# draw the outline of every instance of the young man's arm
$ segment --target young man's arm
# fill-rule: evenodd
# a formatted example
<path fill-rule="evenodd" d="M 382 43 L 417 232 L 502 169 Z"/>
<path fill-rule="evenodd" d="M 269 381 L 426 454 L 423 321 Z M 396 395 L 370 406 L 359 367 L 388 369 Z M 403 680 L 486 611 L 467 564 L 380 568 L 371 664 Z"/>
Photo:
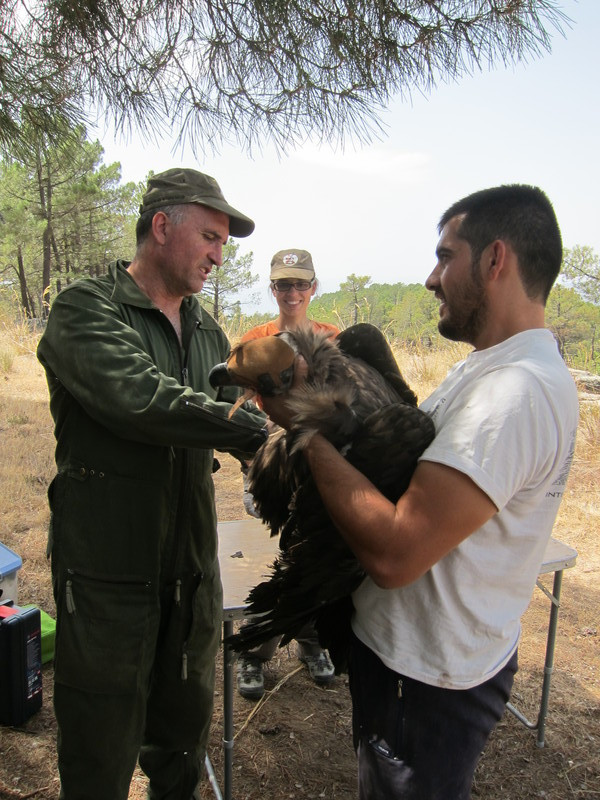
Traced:
<path fill-rule="evenodd" d="M 327 440 L 320 436 L 314 436 L 305 454 L 322 499 L 334 523 L 374 582 L 382 588 L 394 588 L 408 584 L 415 580 L 493 516 L 497 510 L 490 498 L 465 474 L 444 465 L 425 461 L 419 463 L 407 490 L 396 504 L 387 500 L 371 482 L 345 460 Z"/>
<path fill-rule="evenodd" d="M 322 499 L 331 518 L 370 577 L 382 588 L 396 588 L 413 582 L 495 514 L 498 510 L 488 496 L 464 473 L 436 462 L 420 461 L 413 475 L 409 487 L 396 504 L 387 500 L 365 476 L 348 463 L 324 437 L 316 434 L 304 452 Z M 291 426 L 291 416 L 283 398 L 263 398 L 264 409 L 272 420 L 287 428 Z M 302 380 L 303 365 L 299 364 L 297 380 Z"/>

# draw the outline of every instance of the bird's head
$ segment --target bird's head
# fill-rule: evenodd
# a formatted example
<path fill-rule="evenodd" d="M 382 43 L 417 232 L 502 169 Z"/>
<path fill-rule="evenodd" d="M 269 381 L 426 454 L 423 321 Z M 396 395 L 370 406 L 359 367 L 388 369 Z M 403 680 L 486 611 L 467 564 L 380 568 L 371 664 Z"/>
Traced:
<path fill-rule="evenodd" d="M 282 333 L 271 336 L 250 340 L 235 347 L 226 362 L 217 365 L 209 372 L 209 380 L 214 389 L 224 386 L 237 386 L 247 389 L 243 396 L 245 400 L 257 394 L 270 397 L 286 393 L 290 389 L 294 374 L 294 361 L 297 350 L 293 345 L 293 339 Z"/>

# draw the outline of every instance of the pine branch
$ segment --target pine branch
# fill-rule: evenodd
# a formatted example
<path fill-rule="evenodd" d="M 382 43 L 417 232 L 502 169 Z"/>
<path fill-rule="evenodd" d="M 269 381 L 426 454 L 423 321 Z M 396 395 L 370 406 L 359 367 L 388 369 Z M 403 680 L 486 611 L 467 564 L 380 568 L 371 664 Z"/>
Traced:
<path fill-rule="evenodd" d="M 89 122 L 90 108 L 110 115 L 119 131 L 137 130 L 142 136 L 173 129 L 199 153 L 217 150 L 226 141 L 234 141 L 249 150 L 270 141 L 282 152 L 310 136 L 339 143 L 348 138 L 365 142 L 381 134 L 379 115 L 394 95 L 408 96 L 414 91 L 429 91 L 441 80 L 452 80 L 496 63 L 509 64 L 549 51 L 552 33 L 561 32 L 568 20 L 552 0 L 483 0 L 468 2 L 453 0 L 318 0 L 307 4 L 305 0 L 169 0 L 38 0 L 14 0 L 0 4 L 0 88 L 0 147 L 7 149 L 22 136 L 25 124 L 44 128 L 54 119 L 69 124 Z"/>

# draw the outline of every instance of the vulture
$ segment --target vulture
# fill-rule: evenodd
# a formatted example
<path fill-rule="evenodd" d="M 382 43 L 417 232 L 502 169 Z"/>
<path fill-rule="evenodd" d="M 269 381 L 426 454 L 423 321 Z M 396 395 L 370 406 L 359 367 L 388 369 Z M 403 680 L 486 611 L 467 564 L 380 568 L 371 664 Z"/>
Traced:
<path fill-rule="evenodd" d="M 209 378 L 214 388 L 232 384 L 246 389 L 239 403 L 254 395 L 272 396 L 289 393 L 287 402 L 295 417 L 291 430 L 276 429 L 254 456 L 249 473 L 250 487 L 258 513 L 273 536 L 280 535 L 279 552 L 266 579 L 251 590 L 247 600 L 247 623 L 227 640 L 234 650 L 243 651 L 280 635 L 280 647 L 290 642 L 308 621 L 314 624 L 322 647 L 328 649 L 337 674 L 346 672 L 353 610 L 351 595 L 365 577 L 365 572 L 330 520 L 302 454 L 302 448 L 317 431 L 327 438 L 349 462 L 365 475 L 390 500 L 395 502 L 407 488 L 418 458 L 434 437 L 434 424 L 428 415 L 417 408 L 417 398 L 403 378 L 386 339 L 376 326 L 358 323 L 334 337 L 305 328 L 249 341 L 234 348 L 228 360 L 212 369 Z M 309 365 L 305 382 L 291 390 L 295 360 L 300 353 Z"/>

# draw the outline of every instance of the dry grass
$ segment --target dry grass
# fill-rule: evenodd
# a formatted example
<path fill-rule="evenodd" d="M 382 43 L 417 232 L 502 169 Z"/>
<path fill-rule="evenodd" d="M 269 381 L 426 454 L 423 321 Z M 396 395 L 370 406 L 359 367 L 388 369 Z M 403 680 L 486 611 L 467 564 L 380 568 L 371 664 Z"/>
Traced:
<path fill-rule="evenodd" d="M 578 430 L 578 435 L 576 452 L 576 456 L 579 461 L 585 461 L 597 465 L 600 458 L 600 403 L 596 401 L 585 401 L 580 403 L 580 422 Z"/>
<path fill-rule="evenodd" d="M 393 348 L 395 357 L 405 379 L 421 400 L 427 397 L 442 381 L 451 367 L 465 356 L 473 349 L 469 346 L 462 343 L 447 342 L 444 347 L 436 350 L 422 346 L 408 348 L 398 345 Z"/>
<path fill-rule="evenodd" d="M 599 404 L 585 402 L 575 460 L 554 534 L 578 550 L 577 567 L 565 573 L 545 748 L 537 749 L 534 735 L 507 713 L 493 736 L 476 774 L 473 797 L 488 800 L 527 800 L 538 797 L 551 800 L 600 798 L 599 744 L 600 740 L 600 639 L 598 635 L 600 550 L 600 447 Z M 234 797 L 238 800 L 321 798 L 347 800 L 356 796 L 355 760 L 351 744 L 350 706 L 346 679 L 338 678 L 331 690 L 316 689 L 291 653 L 284 649 L 270 662 L 266 677 L 267 688 L 272 690 L 285 675 L 292 673 L 250 720 L 254 705 L 235 695 L 234 704 L 236 739 L 234 757 Z M 13 334 L 10 340 L 13 354 L 10 369 L 0 372 L 0 540 L 23 557 L 23 567 L 19 574 L 19 598 L 22 603 L 33 602 L 52 615 L 54 610 L 45 551 L 48 516 L 45 490 L 53 474 L 53 438 L 43 373 L 32 354 L 36 343 L 30 337 Z M 48 800 L 58 797 L 58 780 L 55 765 L 55 722 L 52 710 L 52 666 L 44 667 L 44 708 L 19 729 L 0 728 L 0 799 L 29 798 Z M 549 608 L 548 600 L 536 590 L 525 620 L 514 699 L 529 717 L 534 719 L 539 700 Z M 412 387 L 423 397 L 442 379 L 450 365 L 466 351 L 460 347 L 437 353 L 397 352 L 398 359 Z M 222 468 L 215 476 L 220 520 L 244 518 L 239 468 L 231 458 L 221 456 Z M 209 752 L 219 778 L 222 774 L 222 708 L 219 683 Z M 146 779 L 137 771 L 130 790 L 130 800 L 143 800 Z M 201 791 L 205 800 L 213 796 L 208 783 Z"/>
<path fill-rule="evenodd" d="M 20 355 L 29 354 L 34 354 L 39 336 L 34 324 L 23 316 L 15 318 L 12 312 L 6 312 L 0 304 L 0 375 L 9 373 L 15 358 Z"/>

